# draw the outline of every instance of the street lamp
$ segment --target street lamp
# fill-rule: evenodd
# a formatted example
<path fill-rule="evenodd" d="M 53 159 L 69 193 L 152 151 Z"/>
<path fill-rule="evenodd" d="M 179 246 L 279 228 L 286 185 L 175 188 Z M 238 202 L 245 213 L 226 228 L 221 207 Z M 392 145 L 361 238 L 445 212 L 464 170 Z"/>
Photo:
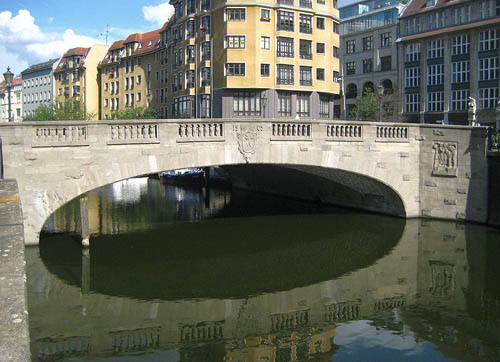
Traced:
<path fill-rule="evenodd" d="M 6 83 L 6 87 L 8 92 L 8 122 L 12 122 L 13 121 L 11 117 L 11 91 L 13 79 L 14 74 L 10 71 L 10 67 L 7 67 L 7 71 L 3 74 Z"/>
<path fill-rule="evenodd" d="M 379 103 L 379 122 L 383 121 L 382 120 L 382 98 L 384 90 L 384 86 L 383 85 L 379 85 L 378 87 Z"/>

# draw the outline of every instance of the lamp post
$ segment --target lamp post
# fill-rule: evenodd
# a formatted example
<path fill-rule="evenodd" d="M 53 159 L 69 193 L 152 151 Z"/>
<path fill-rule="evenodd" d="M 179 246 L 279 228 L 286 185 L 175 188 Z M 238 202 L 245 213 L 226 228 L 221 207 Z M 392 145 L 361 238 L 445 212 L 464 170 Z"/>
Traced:
<path fill-rule="evenodd" d="M 14 74 L 10 71 L 10 67 L 7 67 L 7 71 L 3 74 L 6 83 L 6 87 L 8 92 L 8 122 L 12 122 L 13 121 L 11 115 L 11 91 L 13 79 Z"/>
<path fill-rule="evenodd" d="M 382 120 L 382 98 L 384 90 L 384 86 L 383 85 L 379 85 L 378 87 L 379 105 L 379 122 L 383 121 Z"/>

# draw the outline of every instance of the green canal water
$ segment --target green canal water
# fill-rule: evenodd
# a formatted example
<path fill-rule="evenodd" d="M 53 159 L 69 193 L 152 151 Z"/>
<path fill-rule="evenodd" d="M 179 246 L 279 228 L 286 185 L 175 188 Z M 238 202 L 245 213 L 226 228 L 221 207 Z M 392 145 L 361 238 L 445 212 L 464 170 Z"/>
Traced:
<path fill-rule="evenodd" d="M 79 200 L 74 200 L 56 212 L 46 223 L 39 247 L 26 248 L 29 319 L 32 359 L 36 361 L 387 361 L 500 361 L 500 231 L 482 226 L 451 222 L 400 219 L 320 206 L 238 191 L 167 186 L 154 179 L 139 178 L 116 183 L 88 193 L 91 244 L 90 253 L 83 253 L 79 243 Z"/>

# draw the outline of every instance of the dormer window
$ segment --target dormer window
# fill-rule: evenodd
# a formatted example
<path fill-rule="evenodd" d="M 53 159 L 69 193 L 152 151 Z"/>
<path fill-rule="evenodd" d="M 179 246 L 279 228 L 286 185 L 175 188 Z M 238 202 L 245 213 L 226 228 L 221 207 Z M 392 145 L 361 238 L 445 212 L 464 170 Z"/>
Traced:
<path fill-rule="evenodd" d="M 426 7 L 431 7 L 436 5 L 436 0 L 427 0 L 426 3 Z"/>

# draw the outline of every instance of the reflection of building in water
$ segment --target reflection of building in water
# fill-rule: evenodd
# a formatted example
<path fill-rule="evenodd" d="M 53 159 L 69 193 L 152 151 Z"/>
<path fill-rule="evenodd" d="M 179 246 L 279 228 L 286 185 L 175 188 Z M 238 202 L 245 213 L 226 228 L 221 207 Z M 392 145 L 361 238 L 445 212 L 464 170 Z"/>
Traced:
<path fill-rule="evenodd" d="M 91 347 L 80 352 L 86 357 L 117 355 L 130 351 L 147 353 L 152 348 L 164 351 L 178 349 L 182 361 L 262 360 L 267 361 L 330 360 L 339 348 L 333 344 L 333 337 L 338 338 L 337 325 L 357 320 L 383 321 L 373 323 L 395 331 L 403 331 L 405 336 L 417 335 L 417 344 L 426 341 L 435 344 L 443 357 L 478 361 L 499 360 L 500 328 L 498 321 L 499 292 L 492 291 L 489 280 L 498 280 L 497 260 L 499 245 L 487 241 L 486 229 L 472 225 L 414 220 L 408 220 L 401 240 L 393 250 L 370 266 L 321 283 L 282 292 L 268 293 L 240 299 L 213 299 L 177 301 L 143 300 L 94 293 L 82 294 L 79 287 L 67 284 L 47 271 L 41 261 L 30 256 L 33 250 L 27 249 L 28 296 L 30 312 L 30 333 L 33 353 L 49 358 L 52 352 L 72 343 L 88 343 Z M 393 315 L 388 323 L 382 319 Z M 394 339 L 402 334 L 393 332 Z"/>
<path fill-rule="evenodd" d="M 88 199 L 90 232 L 95 235 L 112 234 L 145 230 L 153 228 L 158 224 L 179 221 L 194 221 L 215 216 L 230 200 L 230 194 L 228 190 L 187 188 L 175 186 L 162 185 L 158 180 L 145 178 L 136 178 L 115 183 L 87 193 Z M 45 232 L 80 232 L 80 206 L 77 198 L 57 210 L 47 221 L 44 227 Z"/>

